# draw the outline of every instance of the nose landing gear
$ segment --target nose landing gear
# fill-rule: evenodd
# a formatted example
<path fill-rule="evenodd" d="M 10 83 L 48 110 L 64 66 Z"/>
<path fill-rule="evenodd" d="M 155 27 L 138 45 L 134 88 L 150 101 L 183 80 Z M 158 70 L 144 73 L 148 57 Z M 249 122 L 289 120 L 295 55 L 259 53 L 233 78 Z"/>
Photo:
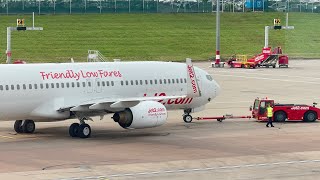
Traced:
<path fill-rule="evenodd" d="M 191 123 L 193 119 L 191 115 L 190 116 L 191 109 L 186 109 L 188 110 L 184 110 L 183 118 L 184 122 L 189 123 Z"/>

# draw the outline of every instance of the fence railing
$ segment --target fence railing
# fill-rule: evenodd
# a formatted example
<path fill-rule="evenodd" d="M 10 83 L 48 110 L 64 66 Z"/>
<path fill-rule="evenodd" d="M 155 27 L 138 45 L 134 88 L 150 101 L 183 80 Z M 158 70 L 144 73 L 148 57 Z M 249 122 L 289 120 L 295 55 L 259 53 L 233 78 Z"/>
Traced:
<path fill-rule="evenodd" d="M 214 12 L 216 9 L 216 0 L 0 0 L 0 14 L 19 14 L 21 13 L 26 14 L 34 12 L 41 14 L 71 14 L 94 13 L 195 13 L 193 12 L 201 13 Z M 291 2 L 285 2 L 262 0 L 220 0 L 222 12 L 238 12 L 259 11 L 302 12 L 320 13 L 320 3 L 312 1 L 308 3 L 299 1 Z"/>

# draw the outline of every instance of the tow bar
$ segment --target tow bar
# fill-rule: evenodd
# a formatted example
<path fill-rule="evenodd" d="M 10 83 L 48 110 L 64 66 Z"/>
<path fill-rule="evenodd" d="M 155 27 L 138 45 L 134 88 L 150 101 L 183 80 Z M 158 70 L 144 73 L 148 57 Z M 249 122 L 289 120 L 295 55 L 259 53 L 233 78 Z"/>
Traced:
<path fill-rule="evenodd" d="M 221 122 L 226 119 L 234 119 L 245 118 L 249 118 L 249 119 L 253 117 L 249 116 L 233 116 L 232 114 L 230 115 L 226 114 L 226 115 L 215 117 L 198 117 L 193 119 L 200 120 L 218 120 L 216 121 Z"/>

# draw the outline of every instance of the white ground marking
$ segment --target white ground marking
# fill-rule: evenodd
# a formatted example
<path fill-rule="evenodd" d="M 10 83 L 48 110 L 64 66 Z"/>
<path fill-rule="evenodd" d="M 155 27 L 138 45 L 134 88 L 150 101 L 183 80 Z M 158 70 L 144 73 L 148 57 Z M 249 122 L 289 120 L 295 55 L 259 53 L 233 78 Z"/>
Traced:
<path fill-rule="evenodd" d="M 114 177 L 119 177 L 136 176 L 151 175 L 160 174 L 177 173 L 188 172 L 203 171 L 207 171 L 223 169 L 227 169 L 246 168 L 256 167 L 267 166 L 272 166 L 281 165 L 292 164 L 307 163 L 320 162 L 320 160 L 301 160 L 299 161 L 295 161 L 277 162 L 269 163 L 249 164 L 240 165 L 226 166 L 217 167 L 199 168 L 187 169 L 167 170 L 163 171 L 143 172 L 135 173 L 117 174 L 105 175 L 101 176 L 75 177 L 71 178 L 59 179 L 57 180 L 79 180 L 94 179 L 98 179 L 98 180 L 102 179 L 106 179 Z"/>
<path fill-rule="evenodd" d="M 295 80 L 281 79 L 272 78 L 260 77 L 253 77 L 243 76 L 233 75 L 219 74 L 215 74 L 215 76 L 226 76 L 240 78 L 255 79 L 264 80 L 279 81 L 288 82 L 303 83 L 316 84 L 320 84 L 320 82 L 304 81 Z"/>
<path fill-rule="evenodd" d="M 246 72 L 241 72 L 239 71 L 230 73 L 230 71 L 219 71 L 214 73 L 226 73 L 234 75 L 237 74 L 242 74 L 253 75 L 257 75 L 262 76 L 260 75 L 274 76 L 279 77 L 279 76 L 283 77 L 294 78 L 303 78 L 312 79 L 319 80 L 320 78 L 320 77 L 316 77 L 304 76 L 299 76 L 287 75 L 279 74 L 269 73 L 271 74 L 262 73 Z M 220 74 L 212 74 L 213 76 L 218 75 Z"/>

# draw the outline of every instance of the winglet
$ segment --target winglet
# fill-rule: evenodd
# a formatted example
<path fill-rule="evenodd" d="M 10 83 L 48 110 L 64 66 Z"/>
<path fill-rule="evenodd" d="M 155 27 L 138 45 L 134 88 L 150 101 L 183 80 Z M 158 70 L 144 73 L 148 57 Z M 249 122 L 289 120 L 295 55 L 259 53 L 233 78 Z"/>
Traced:
<path fill-rule="evenodd" d="M 188 84 L 187 91 L 187 96 L 190 97 L 197 97 L 201 96 L 201 92 L 199 87 L 197 77 L 193 67 L 192 60 L 189 58 L 186 59 L 187 75 L 187 86 Z"/>

